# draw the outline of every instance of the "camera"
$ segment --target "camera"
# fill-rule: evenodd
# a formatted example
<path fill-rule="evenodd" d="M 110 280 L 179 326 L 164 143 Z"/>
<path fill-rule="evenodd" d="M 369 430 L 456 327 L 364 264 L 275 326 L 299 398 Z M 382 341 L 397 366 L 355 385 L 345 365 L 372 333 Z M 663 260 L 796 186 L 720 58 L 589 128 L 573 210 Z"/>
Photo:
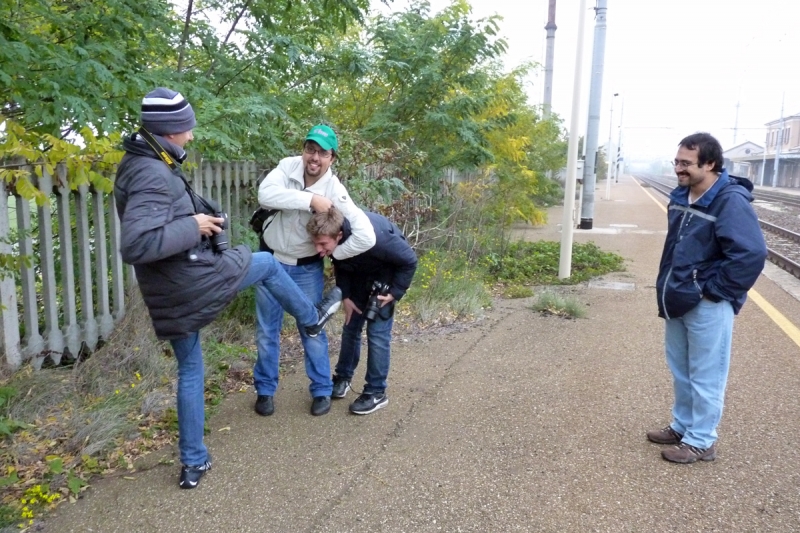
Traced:
<path fill-rule="evenodd" d="M 388 294 L 390 287 L 388 284 L 378 281 L 374 281 L 372 285 L 368 301 L 364 315 L 365 319 L 369 321 L 374 321 L 380 312 L 380 302 L 377 297 L 380 295 L 384 296 Z"/>
<path fill-rule="evenodd" d="M 229 244 L 226 230 L 229 225 L 229 219 L 227 213 L 219 212 L 211 215 L 225 220 L 220 224 L 216 224 L 223 230 L 218 233 L 211 235 L 209 238 L 212 250 L 216 253 L 221 253 L 229 249 Z"/>

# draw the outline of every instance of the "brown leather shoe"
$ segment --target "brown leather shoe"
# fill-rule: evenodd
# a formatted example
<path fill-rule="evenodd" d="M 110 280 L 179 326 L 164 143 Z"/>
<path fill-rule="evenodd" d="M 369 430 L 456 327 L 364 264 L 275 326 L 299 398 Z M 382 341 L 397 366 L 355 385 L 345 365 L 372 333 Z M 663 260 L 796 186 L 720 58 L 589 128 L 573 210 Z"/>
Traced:
<path fill-rule="evenodd" d="M 679 445 L 662 450 L 662 457 L 667 461 L 684 464 L 694 463 L 699 460 L 704 461 L 713 461 L 716 457 L 716 443 L 712 444 L 708 449 L 701 449 L 681 442 Z"/>
<path fill-rule="evenodd" d="M 646 434 L 648 440 L 658 444 L 671 444 L 676 445 L 680 443 L 682 439 L 682 435 L 673 430 L 670 426 L 668 426 L 662 429 L 648 431 Z"/>

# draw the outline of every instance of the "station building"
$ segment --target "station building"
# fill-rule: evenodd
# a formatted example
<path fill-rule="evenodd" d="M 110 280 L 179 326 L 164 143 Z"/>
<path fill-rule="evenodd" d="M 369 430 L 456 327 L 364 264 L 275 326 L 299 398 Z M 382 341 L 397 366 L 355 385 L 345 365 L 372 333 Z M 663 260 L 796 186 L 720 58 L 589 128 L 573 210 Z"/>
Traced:
<path fill-rule="evenodd" d="M 725 164 L 731 174 L 746 177 L 757 185 L 793 188 L 800 188 L 800 113 L 770 122 L 765 125 L 767 129 L 764 147 L 749 141 L 730 148 L 723 153 Z M 776 178 L 776 158 L 778 170 Z"/>

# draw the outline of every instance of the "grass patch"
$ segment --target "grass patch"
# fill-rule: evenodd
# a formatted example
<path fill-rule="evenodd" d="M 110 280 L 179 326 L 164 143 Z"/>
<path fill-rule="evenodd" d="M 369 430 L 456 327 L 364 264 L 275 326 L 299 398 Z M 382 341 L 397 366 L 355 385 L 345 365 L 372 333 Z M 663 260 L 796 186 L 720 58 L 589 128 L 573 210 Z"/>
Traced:
<path fill-rule="evenodd" d="M 573 244 L 571 276 L 562 280 L 558 277 L 560 254 L 560 243 L 553 241 L 544 241 L 528 242 L 520 241 L 511 244 L 502 252 L 487 254 L 482 261 L 486 274 L 486 281 L 493 283 L 504 283 L 530 285 L 568 285 L 580 283 L 601 275 L 611 272 L 624 270 L 623 258 L 616 254 L 603 251 L 593 243 Z"/>
<path fill-rule="evenodd" d="M 483 272 L 468 262 L 463 254 L 455 253 L 448 254 L 432 249 L 419 258 L 417 270 L 411 287 L 402 302 L 409 305 L 411 314 L 420 322 L 426 326 L 448 324 L 460 319 L 473 317 L 491 305 L 491 296 L 483 282 Z"/>
<path fill-rule="evenodd" d="M 503 288 L 502 293 L 505 298 L 514 299 L 527 298 L 533 296 L 534 293 L 533 290 L 529 287 L 521 285 L 510 285 Z"/>
<path fill-rule="evenodd" d="M 586 312 L 584 305 L 572 297 L 564 297 L 552 292 L 544 292 L 539 295 L 536 302 L 530 307 L 535 311 L 545 314 L 558 316 L 566 318 L 585 318 Z"/>

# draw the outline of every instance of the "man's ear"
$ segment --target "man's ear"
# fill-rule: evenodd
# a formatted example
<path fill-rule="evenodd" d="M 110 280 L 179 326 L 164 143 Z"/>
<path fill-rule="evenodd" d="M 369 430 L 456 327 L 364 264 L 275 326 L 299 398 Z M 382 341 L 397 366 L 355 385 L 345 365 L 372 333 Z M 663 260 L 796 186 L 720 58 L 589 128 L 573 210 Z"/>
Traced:
<path fill-rule="evenodd" d="M 341 231 L 340 230 L 336 237 L 336 240 L 337 244 L 340 243 L 343 236 L 343 232 Z"/>

